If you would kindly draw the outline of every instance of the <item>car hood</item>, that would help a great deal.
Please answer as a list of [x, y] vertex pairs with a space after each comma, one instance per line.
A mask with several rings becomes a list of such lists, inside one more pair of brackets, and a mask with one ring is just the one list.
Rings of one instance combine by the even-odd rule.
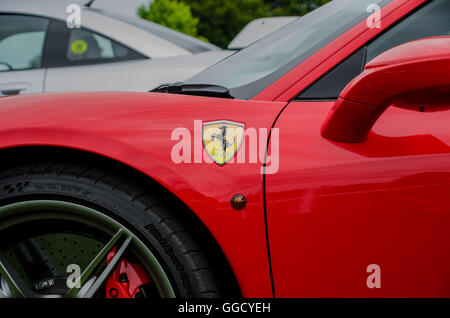
[[[4, 140], [4, 134], [8, 131], [30, 131], [36, 129], [65, 131], [70, 132], [78, 131], [93, 135], [107, 135], [112, 137], [111, 131], [116, 139], [122, 131], [139, 136], [144, 132], [148, 133], [157, 131], [160, 127], [166, 129], [180, 127], [193, 128], [193, 120], [208, 121], [226, 119], [246, 123], [251, 123], [254, 128], [271, 127], [274, 119], [278, 113], [286, 103], [280, 102], [253, 101], [182, 95], [155, 93], [123, 92], [75, 92], [71, 93], [54, 93], [19, 95], [0, 98], [0, 140]], [[34, 139], [39, 136], [30, 134], [29, 138]], [[147, 140], [152, 140], [150, 133]]]
[[[258, 283], [241, 284], [243, 294], [270, 297], [271, 291], [267, 278], [269, 270], [266, 250], [254, 246], [266, 246], [261, 171], [264, 163], [228, 164], [219, 167], [215, 164], [187, 164], [174, 161], [172, 155], [182, 136], [187, 134], [191, 136], [192, 155], [191, 161], [198, 148], [202, 152], [201, 132], [202, 122], [216, 121], [224, 119], [241, 123], [250, 128], [270, 128], [278, 114], [286, 103], [226, 99], [152, 93], [103, 92], [99, 93], [62, 93], [29, 95], [0, 98], [0, 162], [4, 163], [12, 148], [29, 147], [38, 154], [41, 146], [58, 154], [61, 148], [72, 149], [78, 153], [90, 153], [119, 162], [146, 175], [174, 194], [192, 210], [211, 232], [226, 255], [238, 280], [250, 279]], [[230, 198], [237, 193], [244, 195], [249, 203], [242, 213], [233, 210], [230, 204]], [[255, 269], [254, 262], [242, 262], [248, 258], [261, 265]], [[239, 233], [246, 233], [241, 238]]]

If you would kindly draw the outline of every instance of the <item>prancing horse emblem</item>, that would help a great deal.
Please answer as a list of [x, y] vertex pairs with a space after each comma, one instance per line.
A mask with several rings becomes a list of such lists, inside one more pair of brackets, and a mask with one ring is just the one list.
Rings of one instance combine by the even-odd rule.
[[223, 121], [203, 122], [203, 129], [202, 133], [203, 143], [206, 151], [212, 160], [221, 166], [224, 165], [232, 159], [240, 148], [244, 137], [245, 129], [245, 124], [240, 123], [222, 120]]

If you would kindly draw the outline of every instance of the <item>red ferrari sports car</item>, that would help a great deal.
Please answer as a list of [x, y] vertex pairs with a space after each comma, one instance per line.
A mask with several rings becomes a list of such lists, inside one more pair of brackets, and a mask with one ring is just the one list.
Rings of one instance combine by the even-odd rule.
[[66, 93], [0, 98], [0, 297], [299, 297], [450, 297], [450, 0], [335, 0], [305, 16], [182, 83], [164, 85], [149, 93]]

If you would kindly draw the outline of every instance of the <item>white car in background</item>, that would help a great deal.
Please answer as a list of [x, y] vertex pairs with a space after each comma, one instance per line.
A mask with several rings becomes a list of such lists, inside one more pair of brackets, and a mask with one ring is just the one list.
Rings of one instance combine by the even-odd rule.
[[68, 28], [66, 24], [67, 17], [66, 6], [55, 5], [55, 1], [49, 2], [26, 0], [0, 0], [0, 96], [40, 92], [109, 90], [128, 91], [148, 91], [162, 83], [183, 81], [202, 70], [230, 55], [234, 51], [227, 51], [205, 42], [139, 18], [122, 16], [103, 10], [82, 6], [81, 15], [81, 28]]
[[287, 16], [283, 17], [272, 17], [256, 19], [252, 21], [244, 27], [241, 31], [230, 43], [227, 48], [230, 50], [239, 50], [244, 48], [271, 33], [300, 18], [299, 16]]

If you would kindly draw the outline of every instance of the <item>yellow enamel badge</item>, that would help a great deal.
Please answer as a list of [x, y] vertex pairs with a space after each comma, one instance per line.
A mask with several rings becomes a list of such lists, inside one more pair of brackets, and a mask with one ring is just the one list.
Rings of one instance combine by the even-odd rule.
[[233, 158], [241, 146], [245, 132], [245, 125], [242, 123], [228, 121], [222, 120], [224, 121], [203, 122], [202, 136], [205, 149], [211, 159], [219, 165], [224, 165]]

